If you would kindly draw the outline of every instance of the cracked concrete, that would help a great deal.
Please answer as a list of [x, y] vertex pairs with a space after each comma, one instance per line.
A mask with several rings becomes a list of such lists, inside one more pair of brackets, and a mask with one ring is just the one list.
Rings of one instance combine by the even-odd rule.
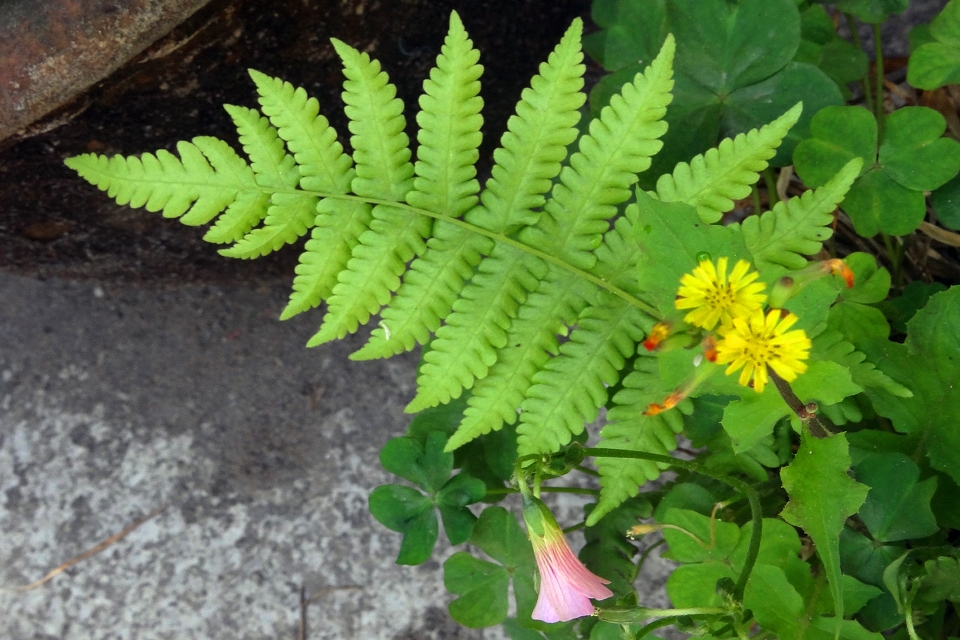
[[[465, 630], [449, 619], [440, 563], [451, 551], [446, 548], [419, 568], [394, 565], [401, 537], [379, 525], [367, 512], [367, 495], [375, 486], [395, 480], [378, 466], [378, 450], [387, 439], [402, 434], [409, 419], [401, 409], [414, 392], [415, 355], [359, 364], [346, 359], [362, 342], [356, 337], [308, 351], [303, 346], [321, 319], [318, 311], [282, 323], [275, 320], [287, 296], [287, 283], [276, 281], [257, 289], [202, 287], [151, 289], [123, 285], [34, 280], [0, 274], [0, 589], [0, 638], [12, 640], [59, 639], [296, 639], [300, 586], [312, 593], [330, 586], [355, 586], [359, 589], [330, 592], [310, 607], [310, 640], [356, 638], [374, 640], [503, 638], [499, 630]], [[10, 588], [30, 583], [166, 503], [169, 508], [103, 552], [81, 562], [34, 590], [15, 594]], [[647, 567], [644, 581], [651, 605], [667, 603], [659, 589], [666, 566]], [[556, 504], [562, 523], [580, 520], [584, 499], [572, 496]]]

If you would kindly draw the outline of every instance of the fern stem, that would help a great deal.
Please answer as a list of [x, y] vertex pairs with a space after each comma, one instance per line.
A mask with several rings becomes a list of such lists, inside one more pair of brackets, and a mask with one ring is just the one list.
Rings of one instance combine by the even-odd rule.
[[556, 256], [551, 255], [505, 235], [487, 230], [460, 219], [422, 209], [403, 203], [362, 196], [293, 189], [285, 190], [261, 187], [262, 191], [272, 193], [295, 193], [315, 195], [319, 197], [362, 202], [374, 205], [383, 205], [393, 207], [447, 222], [461, 227], [469, 231], [486, 237], [532, 255], [584, 279], [624, 300], [628, 304], [659, 320], [664, 319], [655, 307], [640, 300], [609, 282], [588, 272], [573, 266]]
[[752, 527], [750, 540], [742, 571], [736, 583], [733, 595], [735, 600], [742, 601], [746, 584], [758, 558], [762, 531], [762, 513], [758, 492], [748, 484], [738, 479], [722, 474], [715, 473], [704, 468], [699, 464], [662, 455], [618, 449], [588, 447], [583, 450], [584, 455], [598, 457], [637, 459], [648, 460], [683, 469], [712, 478], [729, 486], [747, 496], [750, 504]]
[[[540, 488], [540, 491], [550, 493], [560, 493], [599, 496], [599, 490], [583, 488], [575, 487], [555, 487], [545, 486]], [[498, 489], [488, 489], [485, 496], [502, 496], [520, 492], [520, 489], [509, 487]]]
[[774, 177], [772, 169], [769, 166], [763, 170], [763, 175], [768, 194], [768, 209], [772, 210], [775, 205], [780, 202], [779, 194], [778, 194], [776, 186], [776, 178]]
[[[853, 40], [858, 49], [863, 50], [863, 45], [859, 33], [857, 24], [853, 16], [849, 13], [844, 13]], [[862, 80], [862, 86], [864, 93], [864, 99], [865, 105], [868, 110], [873, 110], [873, 101], [871, 93], [869, 74]]]

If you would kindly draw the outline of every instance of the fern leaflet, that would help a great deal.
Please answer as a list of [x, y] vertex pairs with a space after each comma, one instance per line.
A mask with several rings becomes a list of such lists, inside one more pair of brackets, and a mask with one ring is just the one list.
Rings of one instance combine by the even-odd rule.
[[679, 201], [695, 206], [702, 220], [707, 224], [719, 222], [723, 214], [734, 208], [734, 201], [747, 197], [762, 171], [767, 168], [769, 159], [773, 157], [784, 137], [800, 117], [803, 105], [797, 104], [778, 119], [759, 129], [755, 129], [731, 139], [724, 139], [719, 146], [693, 158], [689, 163], [681, 162], [675, 168], [672, 174], [665, 174], [659, 178], [656, 187], [656, 195], [665, 202]]
[[[684, 429], [681, 411], [689, 412], [689, 403], [681, 404], [678, 408], [653, 416], [647, 416], [642, 413], [650, 403], [659, 401], [670, 391], [665, 389], [660, 377], [658, 359], [642, 354], [635, 359], [633, 371], [623, 379], [623, 388], [613, 398], [614, 406], [607, 413], [608, 423], [601, 429], [601, 447], [667, 455], [676, 449], [676, 435]], [[601, 495], [598, 505], [588, 517], [587, 526], [591, 526], [624, 501], [636, 495], [640, 486], [659, 477], [662, 468], [652, 461], [617, 458], [599, 458], [596, 463], [600, 472]]]
[[760, 216], [752, 216], [743, 221], [741, 227], [747, 248], [753, 257], [758, 268], [771, 264], [780, 265], [792, 270], [801, 269], [807, 264], [806, 255], [813, 255], [819, 251], [823, 241], [832, 235], [833, 212], [841, 201], [858, 175], [863, 160], [856, 157], [825, 185], [783, 202], [779, 202], [772, 210]]

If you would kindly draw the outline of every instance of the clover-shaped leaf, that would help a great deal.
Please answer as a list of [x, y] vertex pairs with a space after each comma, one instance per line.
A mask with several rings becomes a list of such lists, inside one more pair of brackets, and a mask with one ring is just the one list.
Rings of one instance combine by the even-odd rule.
[[476, 518], [465, 506], [482, 500], [487, 490], [484, 483], [464, 473], [449, 478], [453, 468], [453, 454], [444, 452], [447, 436], [443, 432], [436, 431], [429, 433], [424, 444], [411, 437], [393, 438], [381, 450], [381, 464], [387, 470], [419, 486], [426, 494], [410, 487], [391, 484], [377, 487], [369, 496], [369, 508], [374, 517], [387, 528], [404, 534], [397, 562], [404, 565], [420, 564], [429, 558], [437, 540], [439, 528], [435, 508], [439, 510], [446, 534], [452, 544], [464, 543], [470, 536]]
[[529, 620], [536, 598], [536, 592], [533, 581], [535, 562], [530, 542], [512, 514], [500, 507], [488, 507], [481, 515], [474, 527], [470, 542], [492, 558], [495, 562], [479, 559], [466, 552], [455, 553], [444, 564], [444, 582], [447, 590], [459, 597], [449, 604], [449, 611], [454, 620], [470, 628], [486, 627], [504, 622], [509, 612], [508, 589], [512, 577], [519, 618]]
[[920, 89], [931, 90], [949, 84], [960, 82], [960, 0], [951, 0], [929, 26], [924, 35], [930, 39], [916, 47], [912, 52], [909, 62], [907, 78], [909, 84]]
[[814, 116], [810, 128], [811, 137], [799, 143], [794, 154], [794, 161], [798, 174], [808, 186], [815, 187], [824, 183], [855, 156], [865, 161], [860, 176], [847, 194], [842, 207], [850, 216], [858, 233], [866, 238], [882, 232], [894, 235], [904, 235], [916, 230], [926, 213], [924, 191], [936, 189], [954, 177], [960, 169], [960, 144], [942, 136], [946, 128], [945, 119], [936, 111], [923, 107], [905, 107], [887, 117], [885, 137], [878, 153], [876, 146], [878, 137], [876, 122], [871, 113], [859, 107], [829, 107]]
[[801, 11], [801, 41], [793, 61], [810, 63], [818, 67], [837, 84], [844, 97], [849, 99], [852, 95], [846, 85], [862, 79], [868, 71], [868, 60], [863, 50], [838, 35], [833, 20], [820, 5], [812, 5]]
[[804, 102], [804, 112], [770, 162], [774, 167], [788, 164], [794, 147], [806, 135], [811, 116], [824, 106], [841, 104], [843, 99], [837, 84], [813, 64], [792, 61], [800, 44], [800, 15], [794, 0], [745, 0], [735, 3], [717, 0], [605, 0], [594, 5], [594, 13], [604, 30], [587, 39], [587, 50], [614, 73], [600, 81], [591, 94], [591, 109], [597, 114], [619, 88], [649, 63], [651, 51], [656, 52], [669, 31], [678, 40], [673, 101], [665, 114], [669, 129], [663, 138], [664, 148], [654, 159], [652, 167], [641, 176], [641, 187], [651, 188], [656, 177], [671, 171], [678, 161], [685, 161], [717, 144], [722, 139], [757, 128], [781, 115], [798, 102]]

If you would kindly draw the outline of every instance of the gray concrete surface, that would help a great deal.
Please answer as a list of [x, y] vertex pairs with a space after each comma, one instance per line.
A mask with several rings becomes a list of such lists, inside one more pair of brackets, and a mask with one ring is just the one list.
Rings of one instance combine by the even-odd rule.
[[[303, 346], [321, 318], [317, 312], [282, 323], [275, 320], [287, 296], [286, 282], [270, 283], [257, 290], [202, 287], [156, 290], [122, 285], [33, 280], [0, 274], [0, 589], [0, 640], [147, 639], [296, 639], [300, 585], [313, 594], [324, 587], [356, 585], [360, 590], [331, 592], [310, 607], [310, 639], [490, 639], [502, 637], [498, 630], [466, 631], [448, 619], [439, 561], [413, 568], [393, 565], [400, 539], [369, 516], [365, 497], [374, 486], [393, 480], [378, 466], [377, 451], [387, 439], [402, 433], [409, 419], [401, 410], [414, 391], [414, 355], [367, 363], [349, 362], [347, 354], [362, 344], [358, 337], [309, 351]], [[126, 527], [165, 502], [171, 506], [123, 540], [31, 591], [12, 592]], [[647, 566], [643, 581], [650, 605], [667, 604], [661, 592], [664, 567]], [[560, 521], [575, 522], [584, 501], [575, 497], [560, 504]]]

